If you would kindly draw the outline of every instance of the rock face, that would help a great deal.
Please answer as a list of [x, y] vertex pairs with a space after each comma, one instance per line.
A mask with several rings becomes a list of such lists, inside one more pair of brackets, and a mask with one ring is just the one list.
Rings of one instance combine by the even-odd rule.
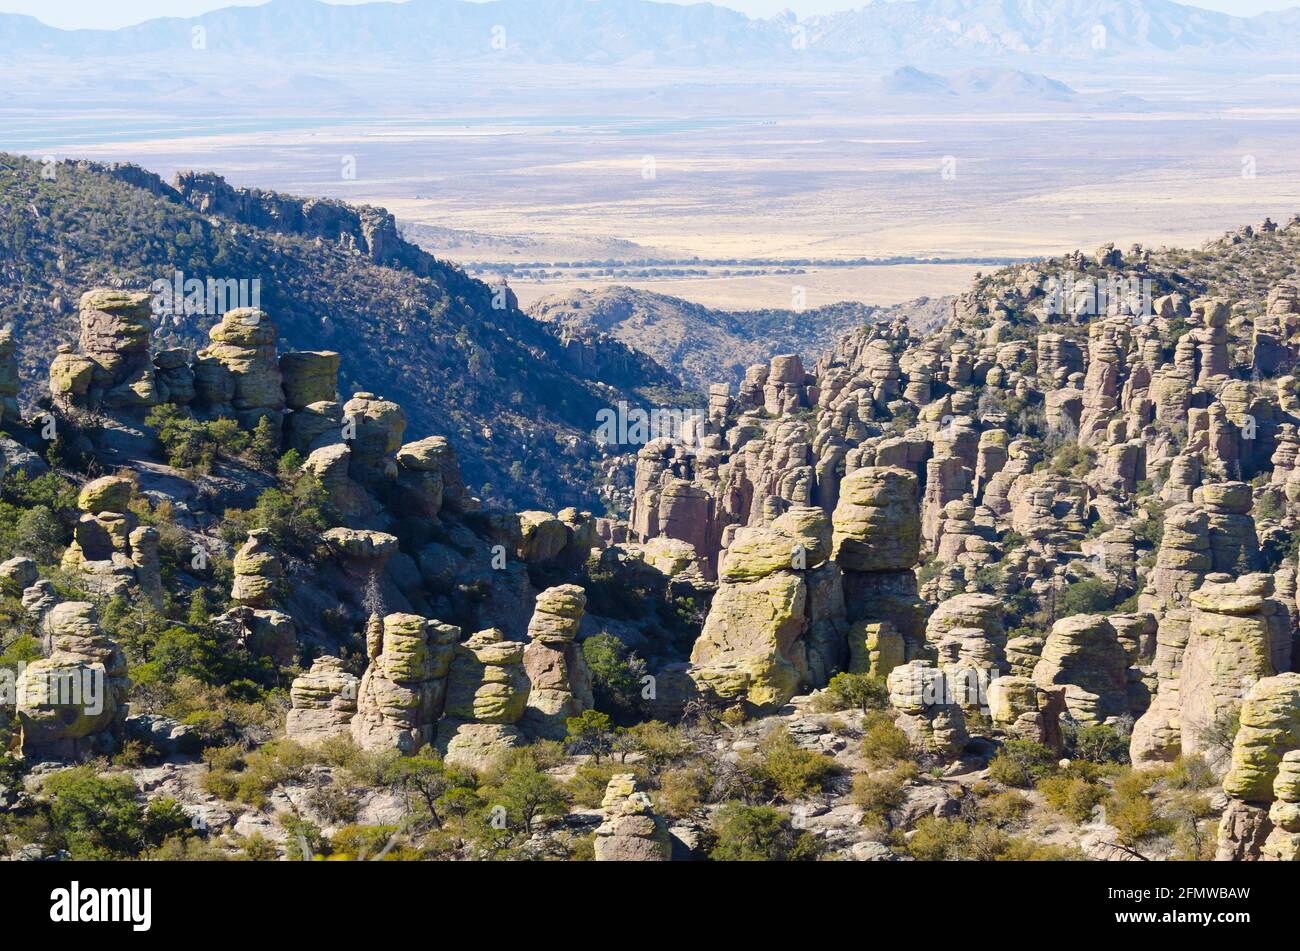
[[[1280, 775], [1284, 794], [1291, 796], [1290, 765], [1283, 773], [1282, 764], [1286, 755], [1300, 749], [1300, 674], [1290, 672], [1258, 680], [1247, 692], [1241, 704], [1239, 729], [1234, 739], [1230, 766], [1223, 782], [1223, 790], [1231, 798], [1220, 822], [1217, 859], [1231, 861], [1260, 859], [1273, 829], [1269, 808], [1278, 792], [1275, 788]], [[1283, 848], [1287, 840], [1279, 833], [1273, 848]], [[1290, 823], [1290, 812], [1284, 804], [1278, 813]]]
[[18, 400], [20, 386], [19, 369], [12, 329], [4, 326], [0, 331], [0, 426], [12, 425], [21, 422], [21, 413]]
[[447, 682], [445, 717], [438, 726], [436, 743], [448, 762], [480, 769], [503, 751], [526, 743], [526, 739], [517, 725], [528, 706], [530, 684], [524, 666], [524, 644], [507, 640], [499, 630], [489, 629], [477, 633], [456, 647]]
[[1095, 615], [1076, 615], [1056, 621], [1043, 647], [1041, 658], [1034, 669], [1033, 680], [1041, 688], [1064, 686], [1066, 705], [1075, 719], [1088, 724], [1100, 724], [1113, 717], [1123, 716], [1129, 712], [1127, 685], [1128, 658], [1116, 632], [1107, 618]]
[[1261, 849], [1261, 856], [1264, 860], [1293, 862], [1300, 859], [1300, 750], [1291, 750], [1284, 754], [1274, 781], [1274, 800], [1269, 811], [1269, 819], [1272, 829]]
[[920, 547], [920, 523], [915, 475], [900, 469], [867, 467], [850, 473], [841, 484], [839, 499], [833, 517], [833, 557], [844, 571], [867, 572], [909, 570], [917, 563]]
[[128, 595], [133, 585], [160, 611], [164, 602], [158, 553], [159, 533], [153, 527], [139, 525], [138, 518], [129, 511], [129, 503], [134, 491], [134, 483], [125, 477], [107, 476], [87, 482], [78, 493], [78, 507], [83, 511], [74, 529], [72, 542], [63, 554], [62, 567], [81, 576], [85, 588], [108, 597]]
[[351, 438], [347, 441], [352, 452], [350, 475], [362, 484], [383, 482], [395, 479], [397, 475], [395, 455], [401, 446], [406, 426], [405, 414], [399, 405], [367, 392], [358, 392], [343, 406], [345, 430]]
[[563, 740], [567, 734], [566, 720], [594, 707], [590, 675], [580, 644], [575, 641], [586, 604], [586, 594], [580, 586], [564, 585], [547, 589], [538, 596], [534, 613], [528, 629], [530, 640], [523, 652], [523, 663], [530, 685], [526, 709], [520, 724], [529, 737]]
[[929, 649], [937, 659], [960, 703], [968, 707], [977, 707], [983, 704], [980, 680], [986, 683], [1008, 669], [1005, 654], [1006, 639], [1002, 617], [1003, 605], [999, 598], [984, 593], [963, 593], [940, 603], [927, 621], [926, 636]]
[[28, 664], [16, 681], [16, 713], [21, 729], [21, 742], [24, 755], [75, 759], [91, 754], [112, 752], [117, 745], [128, 710], [127, 697], [129, 686], [126, 657], [117, 644], [102, 633], [96, 619], [93, 605], [83, 602], [67, 602], [54, 606], [47, 618], [51, 647], [49, 655]]
[[815, 628], [821, 631], [816, 652], [822, 675], [842, 669], [845, 646], [842, 619], [834, 617], [840, 602], [832, 592], [810, 600], [810, 588], [816, 589], [824, 578], [835, 585], [834, 566], [826, 564], [830, 549], [830, 525], [821, 509], [799, 506], [776, 518], [769, 527], [747, 528], [736, 532], [719, 571], [720, 584], [691, 655], [692, 677], [701, 692], [727, 700], [740, 700], [756, 710], [771, 711], [785, 704], [802, 686], [812, 684], [806, 633]]
[[460, 629], [427, 620], [415, 614], [389, 614], [383, 620], [381, 650], [364, 672], [358, 692], [356, 713], [350, 723], [351, 735], [358, 745], [366, 749], [395, 749], [409, 755], [434, 740], [435, 727], [447, 697], [447, 679]]
[[1252, 574], [1232, 579], [1226, 575], [1211, 575], [1192, 596], [1193, 612], [1179, 680], [1181, 749], [1185, 754], [1202, 754], [1213, 763], [1223, 755], [1202, 739], [1219, 718], [1236, 710], [1251, 683], [1290, 667], [1291, 623], [1283, 604], [1272, 597], [1274, 589], [1272, 575]]
[[1060, 716], [1065, 710], [1065, 692], [1063, 688], [1045, 689], [1035, 684], [1031, 678], [1020, 676], [1004, 676], [995, 679], [989, 684], [987, 693], [990, 718], [994, 724], [1016, 737], [1034, 741], [1059, 751], [1061, 744]]
[[917, 595], [917, 580], [913, 570], [919, 557], [921, 535], [917, 480], [912, 473], [893, 467], [865, 467], [851, 472], [839, 486], [839, 499], [833, 514], [832, 558], [842, 571], [846, 610], [849, 623], [889, 621], [904, 640], [906, 659], [923, 656], [924, 609]]
[[250, 531], [246, 543], [236, 552], [233, 562], [234, 581], [231, 598], [242, 605], [255, 608], [269, 607], [274, 600], [278, 584], [284, 573], [279, 554], [273, 546], [271, 533], [265, 529]]
[[850, 655], [848, 671], [852, 673], [864, 673], [881, 678], [887, 678], [890, 673], [905, 662], [906, 644], [891, 623], [887, 622], [860, 622], [851, 627], [847, 637]]
[[341, 659], [330, 655], [323, 655], [315, 660], [310, 670], [293, 681], [290, 692], [292, 707], [287, 715], [286, 736], [301, 742], [314, 742], [350, 733], [350, 724], [356, 713], [360, 681], [356, 676], [347, 671]]
[[604, 820], [596, 830], [594, 844], [596, 861], [669, 861], [671, 854], [670, 839], [666, 824], [655, 814], [649, 796], [638, 789], [634, 774], [615, 774], [609, 781], [602, 804]]
[[899, 712], [897, 722], [916, 748], [947, 758], [957, 757], [969, 740], [961, 706], [954, 702], [944, 673], [923, 661], [914, 661], [893, 670], [888, 679], [890, 705]]
[[[252, 430], [263, 417], [270, 417], [277, 433], [280, 428], [285, 402], [282, 377], [276, 351], [277, 330], [268, 315], [261, 311], [249, 308], [238, 308], [226, 312], [218, 323], [209, 330], [211, 344], [198, 355], [200, 360], [208, 363], [213, 377], [229, 379], [229, 384], [213, 381], [220, 389], [223, 397], [229, 391], [229, 406], [243, 429]], [[226, 401], [222, 399], [212, 410], [224, 409]]]
[[[51, 376], [51, 386], [55, 396], [83, 402], [85, 406], [113, 408], [148, 407], [158, 402], [154, 367], [149, 355], [149, 343], [152, 331], [152, 314], [149, 293], [106, 290], [91, 290], [80, 299], [80, 349], [83, 360], [70, 359], [56, 360]], [[71, 353], [60, 355], [71, 358]]]
[[295, 411], [299, 411], [319, 402], [333, 403], [337, 398], [337, 378], [341, 360], [340, 354], [329, 351], [297, 351], [284, 353], [279, 356], [279, 368], [282, 379], [286, 406]]

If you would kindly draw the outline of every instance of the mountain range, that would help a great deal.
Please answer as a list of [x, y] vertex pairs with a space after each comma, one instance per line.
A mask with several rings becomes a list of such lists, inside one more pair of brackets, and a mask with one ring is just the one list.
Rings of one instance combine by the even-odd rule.
[[797, 66], [801, 63], [947, 62], [1013, 57], [1074, 59], [1205, 54], [1220, 56], [1290, 56], [1300, 35], [1300, 8], [1243, 18], [1164, 0], [898, 0], [869, 3], [858, 9], [800, 19], [790, 12], [760, 20], [709, 2], [684, 5], [636, 0], [497, 0], [487, 3], [433, 0], [336, 6], [309, 0], [274, 0], [262, 6], [224, 8], [198, 17], [155, 19], [116, 31], [55, 29], [27, 16], [0, 14], [0, 52], [7, 56], [118, 57], [188, 55], [197, 47], [212, 54], [316, 60], [344, 57], [438, 64], [496, 60], [575, 65]]

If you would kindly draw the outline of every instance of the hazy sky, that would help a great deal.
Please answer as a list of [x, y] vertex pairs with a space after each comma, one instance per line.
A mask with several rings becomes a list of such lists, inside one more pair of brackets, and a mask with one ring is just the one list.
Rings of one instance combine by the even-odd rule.
[[[257, 5], [264, 0], [0, 0], [0, 12], [21, 13], [34, 16], [48, 24], [64, 28], [90, 27], [99, 28], [115, 28], [159, 16], [190, 16], [230, 5]], [[758, 16], [766, 16], [788, 8], [802, 15], [831, 12], [861, 6], [861, 0], [720, 0], [721, 4]], [[1300, 0], [1195, 0], [1194, 5], [1241, 15], [1246, 15], [1300, 5]], [[366, 0], [328, 0], [337, 3], [358, 3]]]

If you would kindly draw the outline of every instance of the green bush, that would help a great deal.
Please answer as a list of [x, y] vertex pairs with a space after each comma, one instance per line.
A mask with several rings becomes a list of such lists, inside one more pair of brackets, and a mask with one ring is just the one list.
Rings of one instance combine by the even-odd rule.
[[710, 858], [715, 861], [807, 861], [816, 859], [819, 848], [817, 841], [810, 833], [795, 831], [787, 815], [775, 808], [763, 806], [749, 806], [733, 802], [725, 804], [718, 812], [715, 823], [716, 844], [710, 852]]
[[1094, 614], [1107, 612], [1115, 605], [1116, 593], [1113, 585], [1096, 578], [1086, 578], [1068, 585], [1057, 597], [1057, 619], [1080, 614]]
[[880, 710], [888, 708], [888, 688], [884, 679], [863, 673], [843, 673], [835, 674], [824, 691], [817, 696], [817, 710], [827, 712], [851, 709], [858, 709], [865, 713], [873, 709]]
[[89, 767], [76, 767], [52, 774], [43, 784], [42, 792], [49, 800], [49, 816], [53, 834], [76, 860], [102, 860], [134, 857], [148, 842], [146, 835], [145, 812], [136, 799], [137, 789], [129, 777], [122, 775], [99, 776]]
[[1131, 847], [1136, 846], [1146, 839], [1171, 833], [1175, 830], [1175, 822], [1158, 813], [1148, 791], [1158, 775], [1153, 772], [1128, 769], [1116, 777], [1106, 808], [1107, 821], [1117, 829], [1119, 842]]
[[1003, 746], [989, 764], [989, 778], [1004, 785], [1021, 788], [1032, 787], [1035, 782], [1051, 773], [1056, 767], [1057, 758], [1049, 747], [1030, 740], [1012, 739], [1004, 742]]
[[913, 754], [911, 743], [904, 731], [898, 727], [888, 712], [878, 711], [868, 714], [865, 722], [864, 735], [861, 745], [862, 756], [872, 763], [885, 764], [900, 760], [910, 760]]
[[1095, 809], [1106, 797], [1106, 790], [1102, 786], [1075, 772], [1063, 772], [1040, 779], [1035, 786], [1051, 808], [1077, 823], [1082, 823], [1090, 817]]
[[618, 717], [625, 721], [633, 719], [644, 706], [641, 696], [643, 678], [646, 674], [646, 663], [615, 636], [606, 632], [602, 632], [589, 638], [582, 643], [583, 656], [591, 672], [593, 693], [597, 709]]
[[248, 447], [249, 436], [240, 430], [235, 420], [222, 419], [206, 422], [197, 421], [185, 410], [173, 404], [164, 404], [153, 409], [146, 419], [147, 425], [155, 428], [169, 464], [177, 468], [208, 473], [219, 456], [235, 457]]
[[866, 813], [868, 819], [879, 820], [904, 803], [907, 785], [917, 776], [916, 764], [904, 762], [892, 768], [875, 773], [859, 773], [853, 777], [852, 801]]
[[827, 782], [839, 771], [833, 759], [818, 752], [800, 749], [784, 726], [770, 731], [761, 741], [758, 752], [759, 758], [755, 772], [766, 787], [783, 800], [790, 802], [824, 788]]
[[1099, 764], [1114, 763], [1127, 763], [1129, 759], [1129, 744], [1126, 738], [1119, 735], [1113, 727], [1103, 724], [1081, 726], [1068, 724], [1064, 732], [1067, 755], [1071, 758], [1076, 758]]

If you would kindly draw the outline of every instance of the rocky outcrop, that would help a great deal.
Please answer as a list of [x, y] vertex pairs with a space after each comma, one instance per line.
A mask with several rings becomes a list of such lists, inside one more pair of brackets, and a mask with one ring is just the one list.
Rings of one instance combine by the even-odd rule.
[[234, 601], [246, 607], [259, 608], [269, 607], [276, 599], [277, 589], [284, 572], [279, 553], [274, 547], [271, 533], [263, 528], [249, 532], [247, 541], [236, 553], [233, 560], [234, 581], [231, 596]]
[[447, 681], [445, 716], [437, 728], [437, 745], [449, 763], [481, 769], [503, 752], [526, 743], [526, 738], [517, 725], [527, 709], [531, 686], [524, 665], [525, 644], [507, 640], [499, 630], [489, 629], [477, 633], [468, 640], [456, 646]]
[[1261, 859], [1268, 861], [1283, 861], [1292, 862], [1300, 860], [1300, 749], [1287, 751], [1279, 764], [1273, 787], [1274, 799], [1269, 811], [1268, 821], [1272, 827], [1261, 849]]
[[277, 328], [266, 313], [252, 308], [236, 308], [225, 313], [209, 332], [211, 343], [196, 356], [206, 367], [205, 384], [197, 386], [200, 397], [207, 397], [208, 411], [216, 415], [232, 415], [244, 429], [251, 431], [263, 417], [270, 418], [276, 433], [280, 431], [285, 401], [282, 377], [276, 351]]
[[1289, 617], [1283, 604], [1273, 597], [1273, 576], [1253, 573], [1233, 579], [1226, 575], [1211, 575], [1191, 597], [1193, 609], [1179, 680], [1181, 749], [1184, 754], [1201, 754], [1212, 762], [1222, 758], [1222, 753], [1202, 738], [1224, 717], [1235, 712], [1252, 683], [1290, 667], [1291, 634]]
[[595, 861], [668, 861], [671, 856], [671, 843], [666, 823], [655, 814], [649, 795], [639, 789], [634, 774], [622, 773], [611, 776], [602, 803], [604, 822], [596, 829], [594, 843]]
[[523, 663], [530, 685], [526, 709], [519, 725], [530, 737], [559, 740], [567, 736], [566, 720], [594, 707], [590, 672], [576, 638], [587, 600], [583, 589], [575, 585], [563, 585], [547, 589], [538, 596], [534, 613], [528, 629], [530, 640], [523, 652]]
[[448, 699], [448, 680], [459, 629], [410, 614], [391, 614], [383, 619], [381, 650], [367, 667], [359, 686], [355, 713], [350, 722], [351, 736], [362, 749], [395, 749], [407, 755], [434, 741], [435, 727]]
[[128, 711], [127, 698], [129, 683], [125, 653], [99, 627], [93, 604], [82, 602], [67, 602], [54, 606], [47, 617], [51, 648], [47, 655], [26, 665], [17, 679], [15, 711], [21, 731], [21, 747], [26, 756], [71, 759], [112, 752], [117, 746]]
[[914, 661], [893, 670], [888, 678], [890, 704], [898, 713], [896, 721], [916, 748], [946, 758], [958, 756], [969, 740], [962, 708], [955, 702], [944, 674], [924, 661]]
[[1129, 712], [1127, 685], [1128, 658], [1116, 631], [1107, 618], [1096, 615], [1077, 615], [1056, 621], [1044, 645], [1041, 657], [1034, 670], [1033, 679], [1038, 686], [1047, 689], [1064, 686], [1066, 704], [1071, 716], [1085, 724], [1101, 724], [1111, 718], [1123, 716]]
[[99, 289], [86, 292], [80, 299], [80, 358], [63, 351], [51, 369], [51, 389], [54, 397], [92, 408], [123, 409], [147, 407], [159, 402], [154, 367], [149, 354], [149, 343], [152, 332], [152, 313], [149, 293]]
[[118, 476], [106, 476], [87, 482], [78, 493], [78, 506], [82, 513], [74, 528], [72, 541], [62, 557], [62, 568], [81, 576], [85, 589], [108, 597], [127, 596], [134, 586], [159, 611], [164, 606], [159, 555], [159, 534], [156, 528], [141, 525], [128, 506], [136, 487], [130, 479]]
[[323, 655], [315, 660], [310, 670], [293, 680], [290, 691], [292, 706], [287, 715], [286, 734], [289, 738], [308, 743], [350, 734], [350, 725], [356, 713], [360, 681], [355, 675], [347, 671], [343, 661], [333, 655]]
[[839, 584], [838, 569], [827, 561], [831, 548], [831, 526], [822, 509], [799, 505], [774, 520], [769, 527], [751, 527], [736, 532], [724, 556], [719, 573], [719, 587], [691, 656], [692, 678], [703, 693], [727, 700], [739, 700], [754, 709], [769, 711], [779, 708], [804, 686], [821, 686], [830, 675], [843, 669], [847, 652], [842, 600], [835, 591]]
[[[1300, 674], [1285, 673], [1257, 681], [1246, 694], [1241, 705], [1239, 730], [1234, 738], [1230, 766], [1223, 782], [1223, 790], [1231, 798], [1220, 822], [1217, 859], [1232, 861], [1259, 859], [1273, 828], [1269, 813], [1275, 794], [1275, 787], [1285, 755], [1300, 748]], [[1283, 787], [1289, 792], [1284, 776]]]

